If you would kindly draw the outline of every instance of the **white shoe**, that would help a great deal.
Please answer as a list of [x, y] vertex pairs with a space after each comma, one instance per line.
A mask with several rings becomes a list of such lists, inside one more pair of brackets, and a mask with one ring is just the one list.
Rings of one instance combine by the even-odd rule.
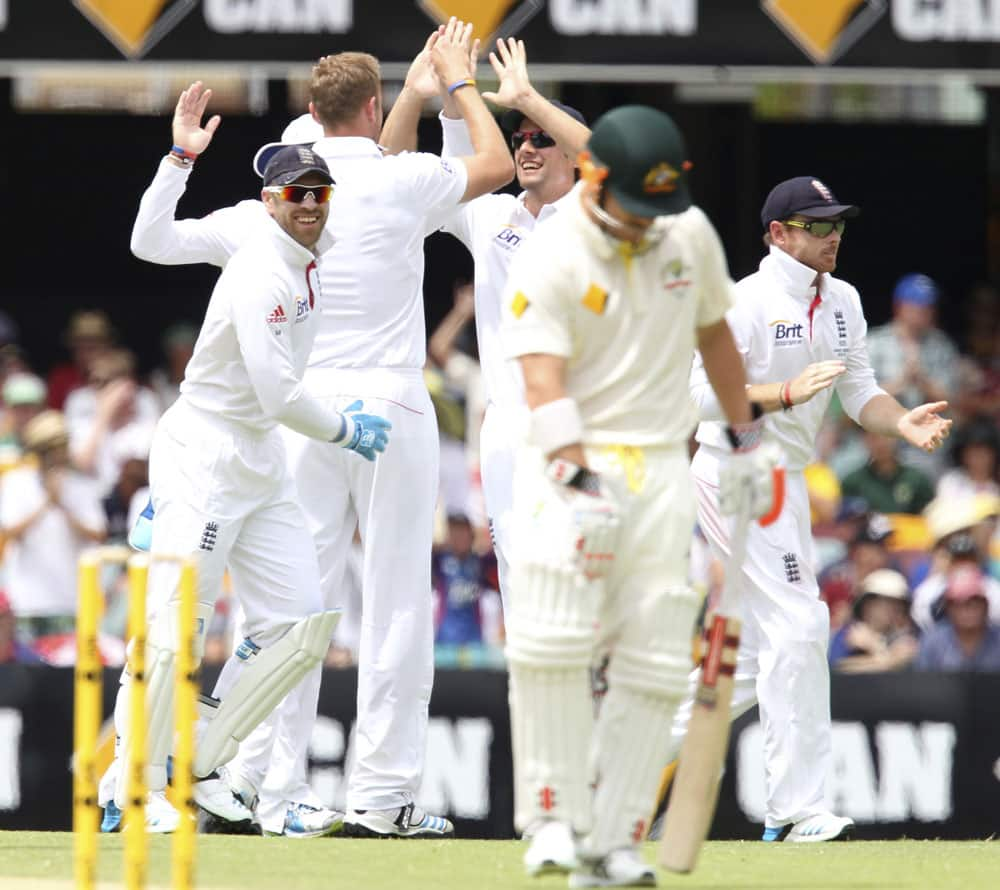
[[782, 839], [786, 842], [812, 843], [847, 839], [856, 827], [854, 821], [847, 817], [839, 817], [831, 813], [827, 812], [810, 816], [795, 823]]
[[532, 877], [569, 872], [580, 866], [575, 849], [575, 841], [570, 827], [565, 823], [552, 820], [548, 820], [541, 823], [531, 834], [531, 843], [523, 858], [526, 875]]
[[297, 803], [288, 807], [283, 830], [279, 833], [265, 831], [266, 836], [281, 836], [297, 838], [312, 838], [333, 835], [343, 831], [345, 813], [338, 810], [314, 807], [303, 803]]
[[201, 808], [218, 819], [231, 824], [236, 832], [243, 827], [249, 828], [253, 823], [253, 814], [223, 776], [216, 770], [208, 776], [195, 781], [192, 786], [194, 802]]
[[571, 873], [569, 880], [569, 888], [614, 887], [656, 887], [657, 881], [655, 869], [645, 862], [636, 848], [629, 847], [613, 851], [600, 859], [587, 861]]
[[149, 792], [145, 809], [145, 821], [147, 833], [171, 833], [175, 831], [179, 824], [181, 816], [178, 810], [166, 799], [165, 791]]
[[384, 810], [352, 810], [344, 817], [343, 832], [348, 837], [413, 838], [442, 838], [455, 836], [453, 823], [443, 817], [430, 815], [417, 808], [412, 803], [403, 807]]

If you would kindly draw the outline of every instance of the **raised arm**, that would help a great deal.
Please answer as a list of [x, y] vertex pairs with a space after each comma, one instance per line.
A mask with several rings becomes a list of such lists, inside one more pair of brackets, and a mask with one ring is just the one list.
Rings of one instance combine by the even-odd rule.
[[131, 251], [140, 259], [161, 264], [184, 264], [204, 262], [223, 267], [248, 232], [253, 213], [249, 208], [228, 208], [201, 219], [175, 220], [178, 201], [184, 193], [197, 156], [208, 147], [221, 120], [216, 114], [202, 128], [201, 121], [212, 92], [196, 81], [179, 96], [172, 123], [173, 147], [160, 164], [154, 179], [142, 197], [131, 236]]
[[499, 80], [498, 91], [484, 93], [483, 98], [493, 103], [519, 111], [523, 117], [532, 120], [555, 140], [560, 149], [570, 157], [575, 158], [587, 145], [591, 130], [554, 105], [532, 86], [528, 73], [524, 41], [509, 38], [506, 42], [499, 38], [496, 43], [497, 51], [490, 53], [489, 60]]
[[471, 29], [453, 18], [433, 46], [431, 53], [434, 68], [441, 83], [446, 85], [458, 111], [468, 127], [469, 137], [475, 153], [470, 157], [460, 158], [467, 170], [467, 185], [462, 200], [467, 201], [500, 188], [510, 182], [514, 175], [513, 161], [500, 129], [476, 88], [470, 58], [472, 50]]
[[439, 84], [431, 60], [431, 51], [438, 38], [444, 31], [443, 25], [429, 35], [424, 46], [411, 63], [402, 88], [383, 124], [379, 141], [388, 154], [397, 154], [404, 151], [415, 151], [417, 147], [417, 130], [424, 103], [439, 92]]

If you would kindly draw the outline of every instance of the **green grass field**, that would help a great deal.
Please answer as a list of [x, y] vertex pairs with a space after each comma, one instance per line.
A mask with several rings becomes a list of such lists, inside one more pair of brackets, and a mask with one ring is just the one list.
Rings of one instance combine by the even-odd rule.
[[[519, 862], [523, 847], [517, 842], [459, 840], [455, 841], [295, 840], [239, 837], [198, 836], [198, 890], [317, 890], [492, 890], [502, 888], [543, 890], [565, 886], [565, 880], [557, 877], [530, 880], [523, 876]], [[773, 890], [882, 890], [901, 887], [921, 890], [972, 890], [1000, 886], [1000, 842], [897, 841], [893, 842], [855, 842], [823, 845], [765, 845], [758, 842], [712, 842], [705, 847], [697, 871], [685, 877], [660, 872], [661, 887]], [[0, 889], [9, 890], [62, 890], [70, 887], [72, 854], [69, 833], [0, 832]], [[101, 837], [101, 888], [119, 887], [121, 880], [121, 836]], [[169, 888], [169, 839], [151, 838], [150, 886]], [[655, 855], [655, 844], [649, 844], [646, 852], [651, 861]]]

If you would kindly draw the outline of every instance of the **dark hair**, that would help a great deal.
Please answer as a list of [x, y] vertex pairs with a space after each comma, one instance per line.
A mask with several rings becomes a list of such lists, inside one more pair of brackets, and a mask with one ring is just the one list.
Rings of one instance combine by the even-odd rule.
[[962, 463], [964, 450], [971, 445], [985, 445], [993, 451], [995, 464], [994, 471], [995, 476], [1000, 462], [1000, 434], [993, 419], [984, 415], [978, 415], [971, 418], [956, 431], [951, 451], [951, 459], [955, 466], [961, 467]]

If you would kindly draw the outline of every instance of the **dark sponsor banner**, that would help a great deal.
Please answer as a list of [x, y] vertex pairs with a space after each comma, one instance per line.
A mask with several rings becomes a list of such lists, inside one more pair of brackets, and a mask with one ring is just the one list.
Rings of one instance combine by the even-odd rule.
[[[830, 807], [856, 820], [861, 838], [984, 838], [1000, 832], [1000, 676], [904, 674], [833, 677], [833, 767], [828, 787]], [[453, 817], [460, 837], [510, 838], [513, 806], [510, 735], [504, 672], [439, 670], [434, 682], [424, 779], [417, 800], [429, 810]], [[0, 829], [67, 830], [71, 822], [72, 670], [41, 667], [0, 666]], [[325, 671], [318, 719], [310, 745], [310, 781], [326, 805], [343, 807], [347, 775], [353, 758], [356, 671]], [[766, 799], [760, 726], [752, 712], [735, 725], [712, 837], [719, 838], [759, 838]], [[106, 672], [105, 711], [110, 715], [118, 671]], [[215, 674], [207, 675], [204, 686], [210, 688]]]
[[559, 76], [586, 80], [586, 66], [809, 66], [979, 69], [1000, 68], [1000, 0], [621, 0], [288, 0], [61, 0], [57, 4], [31, 0], [0, 0], [0, 59], [79, 61], [147, 60], [197, 62], [303, 62], [344, 49], [369, 50], [387, 62], [405, 62], [414, 55], [437, 20], [453, 13], [475, 21], [478, 36], [515, 33], [527, 39], [532, 65], [577, 66]]

